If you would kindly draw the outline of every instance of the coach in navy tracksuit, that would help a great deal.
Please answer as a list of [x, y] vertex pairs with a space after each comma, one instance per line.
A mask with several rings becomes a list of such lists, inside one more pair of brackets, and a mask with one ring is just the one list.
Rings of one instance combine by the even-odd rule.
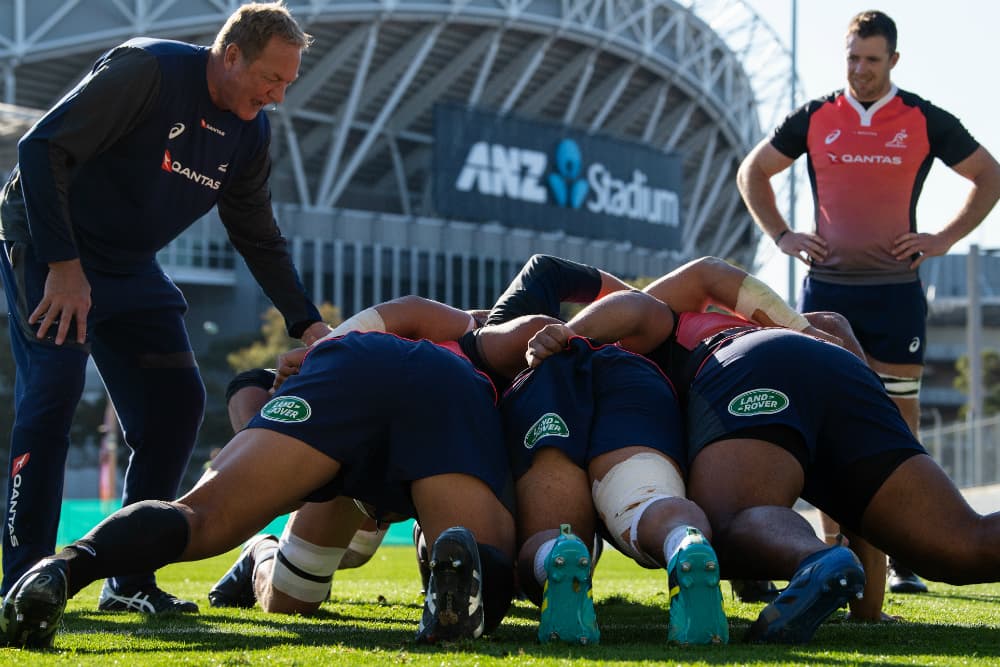
[[[3, 526], [3, 594], [36, 561], [54, 551], [70, 425], [83, 388], [87, 357], [92, 354], [122, 423], [126, 442], [132, 451], [124, 485], [123, 503], [176, 497], [204, 411], [205, 393], [184, 325], [185, 298], [156, 262], [156, 253], [215, 205], [232, 241], [271, 300], [283, 314], [289, 334], [309, 343], [329, 331], [302, 287], [272, 213], [268, 184], [270, 127], [262, 106], [283, 101], [286, 86], [297, 77], [301, 54], [311, 41], [281, 3], [243, 6], [230, 17], [211, 48], [155, 39], [133, 39], [101, 56], [90, 73], [20, 140], [17, 166], [3, 189], [0, 207], [0, 272], [10, 309], [10, 333], [17, 370], [8, 488]], [[153, 574], [124, 572], [104, 586], [101, 610], [197, 611], [197, 606], [157, 589]]]

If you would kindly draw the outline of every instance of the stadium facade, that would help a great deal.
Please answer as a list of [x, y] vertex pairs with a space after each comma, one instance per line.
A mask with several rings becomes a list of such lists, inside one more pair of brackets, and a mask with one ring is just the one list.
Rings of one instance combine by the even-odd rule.
[[[317, 302], [332, 301], [346, 316], [370, 304], [412, 292], [468, 308], [489, 305], [527, 256], [540, 251], [587, 262], [629, 278], [659, 275], [692, 258], [710, 253], [752, 267], [758, 235], [733, 185], [738, 162], [776, 120], [774, 109], [787, 108], [788, 57], [776, 36], [742, 1], [680, 2], [645, 0], [386, 0], [365, 2], [288, 0], [288, 5], [315, 39], [283, 104], [271, 110], [274, 210], [308, 289]], [[12, 134], [65, 93], [104, 50], [134, 35], [160, 36], [207, 44], [238, 2], [213, 0], [8, 0], [0, 19], [0, 116]], [[161, 263], [188, 295], [195, 347], [220, 328], [227, 334], [256, 329], [267, 303], [226, 240], [222, 226], [209, 215], [161, 253]], [[8, 141], [2, 167], [7, 170], [15, 161]]]

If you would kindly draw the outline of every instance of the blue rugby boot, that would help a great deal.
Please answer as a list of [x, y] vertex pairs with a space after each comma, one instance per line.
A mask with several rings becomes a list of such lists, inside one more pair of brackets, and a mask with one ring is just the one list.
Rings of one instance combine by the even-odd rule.
[[416, 637], [417, 643], [435, 643], [439, 641], [452, 641], [481, 637], [485, 628], [485, 618], [482, 595], [482, 568], [477, 544], [471, 531], [463, 527], [450, 527], [440, 534], [433, 544], [429, 564], [430, 573], [423, 612]]
[[842, 546], [835, 546], [816, 553], [804, 560], [787, 586], [773, 602], [764, 607], [756, 621], [750, 627], [745, 640], [751, 642], [804, 643], [810, 640], [821, 623], [837, 609], [847, 604], [851, 598], [861, 598], [865, 582], [864, 569], [852, 551]]
[[668, 630], [668, 641], [683, 644], [728, 644], [729, 634], [728, 622], [723, 610], [718, 559], [714, 550], [698, 529], [689, 527], [680, 547], [671, 559], [667, 566], [670, 606], [670, 614]]
[[68, 598], [68, 565], [64, 560], [46, 559], [36, 564], [23, 575], [8, 592], [3, 601], [2, 620], [6, 642], [9, 646], [33, 648], [52, 648], [54, 636], [60, 624]]
[[545, 561], [546, 581], [544, 585], [538, 636], [541, 643], [545, 643], [554, 640], [577, 644], [598, 644], [600, 637], [592, 596], [591, 577], [591, 559], [586, 544], [572, 533], [569, 524], [561, 524], [561, 531]]

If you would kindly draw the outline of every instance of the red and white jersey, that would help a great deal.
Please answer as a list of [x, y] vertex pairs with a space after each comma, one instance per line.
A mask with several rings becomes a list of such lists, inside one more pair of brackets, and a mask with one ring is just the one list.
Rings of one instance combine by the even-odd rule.
[[814, 198], [816, 232], [828, 242], [830, 253], [822, 263], [814, 264], [811, 271], [816, 277], [836, 282], [900, 282], [917, 278], [906, 261], [897, 261], [890, 253], [894, 239], [906, 232], [916, 230], [916, 202], [935, 156], [951, 167], [969, 156], [980, 146], [956, 117], [923, 99], [893, 86], [887, 95], [866, 108], [844, 89], [810, 102], [788, 116], [776, 130], [770, 144], [792, 160], [807, 152], [808, 170]]

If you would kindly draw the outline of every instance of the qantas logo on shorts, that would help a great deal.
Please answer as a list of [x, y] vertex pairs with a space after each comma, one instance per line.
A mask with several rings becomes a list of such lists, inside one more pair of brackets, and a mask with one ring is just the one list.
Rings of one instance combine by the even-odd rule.
[[524, 437], [524, 446], [529, 449], [533, 448], [541, 439], [548, 436], [561, 437], [569, 437], [569, 430], [564, 420], [557, 413], [546, 413], [533, 424]]
[[311, 407], [305, 400], [299, 397], [289, 395], [274, 398], [264, 405], [260, 413], [263, 418], [276, 422], [291, 423], [307, 421], [311, 415]]
[[729, 413], [736, 416], [752, 416], [766, 414], [772, 414], [780, 412], [787, 408], [789, 404], [789, 398], [782, 392], [777, 390], [762, 388], [744, 392], [735, 397], [728, 405]]

